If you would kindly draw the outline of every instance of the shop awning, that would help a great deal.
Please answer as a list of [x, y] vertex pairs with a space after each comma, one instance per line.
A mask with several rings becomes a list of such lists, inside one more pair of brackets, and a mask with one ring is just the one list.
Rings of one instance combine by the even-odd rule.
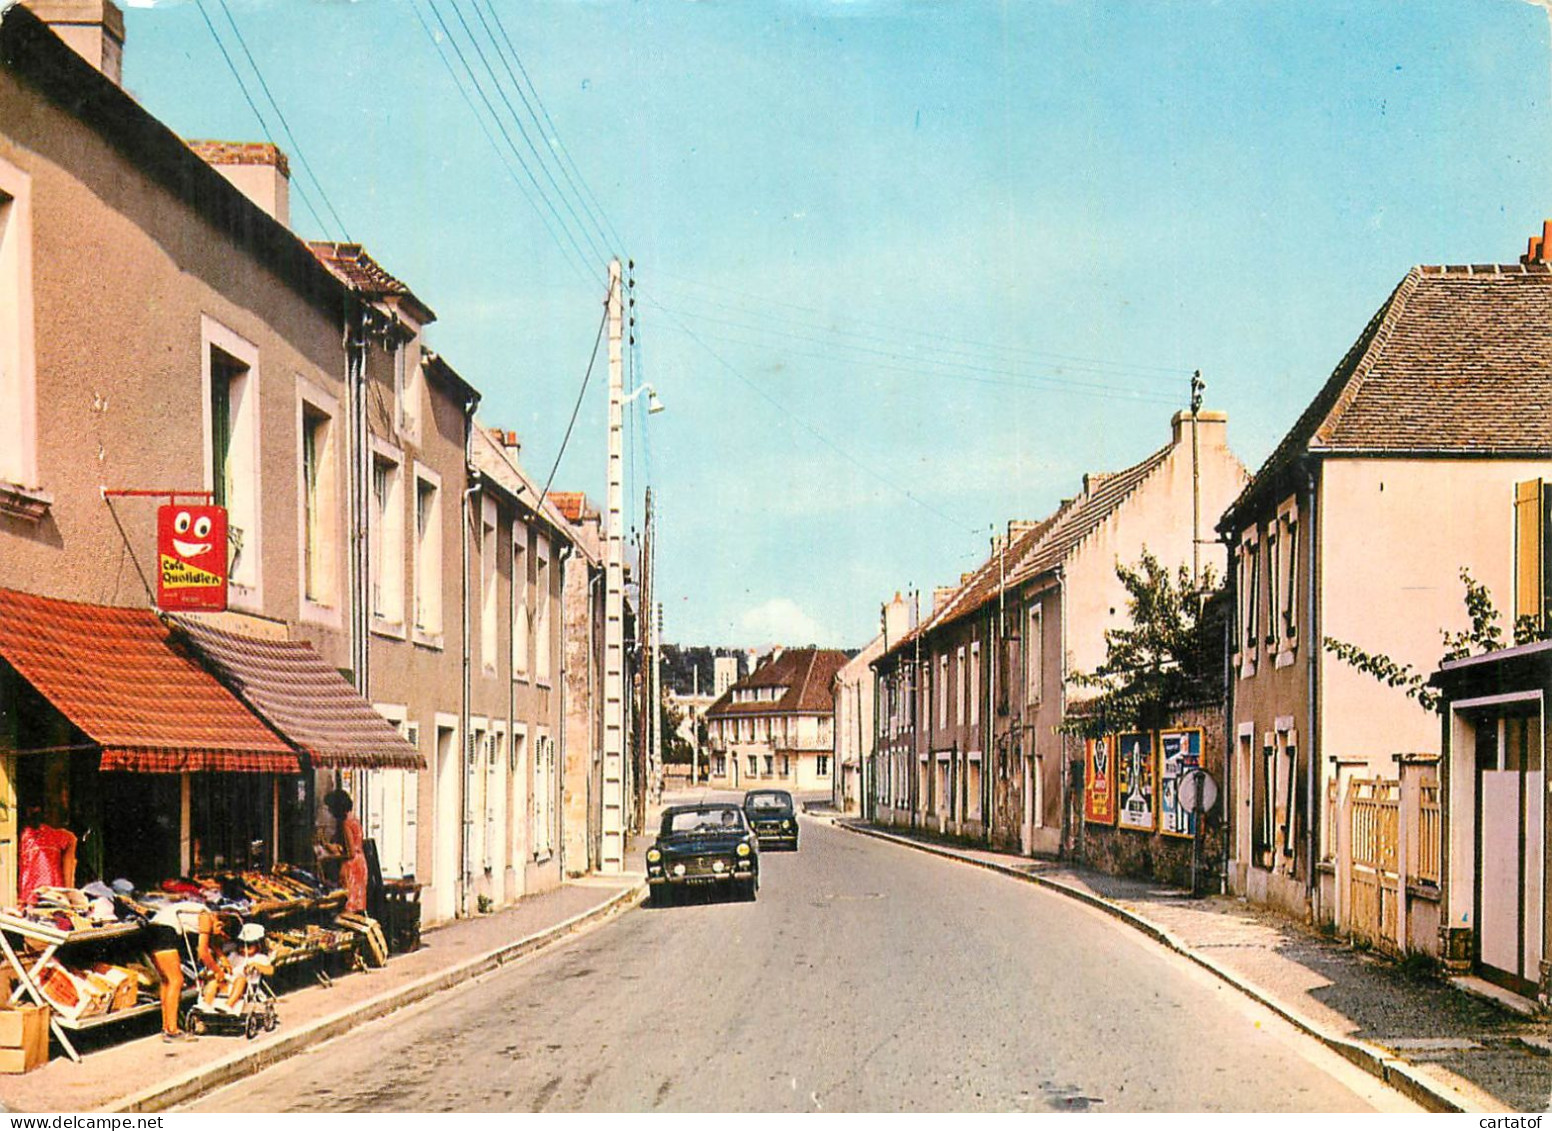
[[254, 711], [307, 756], [315, 768], [363, 768], [425, 770], [425, 759], [333, 668], [306, 642], [261, 639], [227, 632], [189, 618], [175, 617], [173, 623], [217, 675]]
[[171, 632], [150, 610], [117, 608], [62, 601], [0, 588], [0, 655], [32, 686], [101, 749], [101, 769], [175, 773], [197, 771], [299, 773], [296, 753], [172, 638]]

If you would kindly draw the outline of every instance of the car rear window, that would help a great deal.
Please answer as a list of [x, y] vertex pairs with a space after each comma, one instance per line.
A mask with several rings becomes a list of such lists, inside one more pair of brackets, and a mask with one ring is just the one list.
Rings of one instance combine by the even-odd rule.
[[790, 799], [777, 794], [757, 794], [750, 797], [746, 803], [749, 808], [759, 810], [767, 810], [786, 811], [791, 809]]
[[663, 831], [668, 833], [741, 831], [744, 825], [738, 808], [720, 806], [667, 814]]

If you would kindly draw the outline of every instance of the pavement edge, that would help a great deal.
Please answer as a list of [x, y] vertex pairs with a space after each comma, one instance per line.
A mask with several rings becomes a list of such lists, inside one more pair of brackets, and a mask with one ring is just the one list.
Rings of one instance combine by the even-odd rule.
[[1050, 890], [1109, 914], [1191, 961], [1270, 1010], [1361, 1069], [1430, 1111], [1456, 1113], [1491, 1113], [1511, 1111], [1485, 1093], [1469, 1097], [1462, 1090], [1431, 1079], [1415, 1066], [1369, 1044], [1335, 1034], [1273, 997], [1252, 982], [1223, 967], [1151, 921], [1110, 900], [1046, 877], [961, 853], [951, 847], [932, 844], [847, 821], [830, 819], [830, 824], [859, 835], [867, 836], [999, 873]]
[[428, 974], [415, 981], [329, 1015], [289, 1033], [132, 1094], [99, 1110], [115, 1114], [158, 1112], [188, 1102], [236, 1080], [264, 1070], [346, 1032], [539, 951], [567, 937], [605, 921], [640, 904], [646, 898], [646, 884], [639, 881], [588, 910], [446, 969]]

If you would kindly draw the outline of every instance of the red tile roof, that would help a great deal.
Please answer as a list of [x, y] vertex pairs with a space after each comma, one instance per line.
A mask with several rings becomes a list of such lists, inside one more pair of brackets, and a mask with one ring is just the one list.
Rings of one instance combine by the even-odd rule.
[[168, 629], [150, 610], [114, 608], [62, 601], [0, 588], [0, 654], [30, 684], [102, 750], [102, 769], [156, 772], [218, 771], [299, 773], [296, 753], [251, 712], [187, 651], [174, 642]]
[[306, 642], [260, 639], [223, 631], [189, 618], [173, 617], [173, 625], [188, 637], [195, 651], [252, 710], [307, 755], [314, 768], [371, 768], [425, 770], [427, 761], [349, 683]]
[[412, 293], [408, 286], [385, 270], [360, 244], [329, 241], [308, 241], [308, 246], [316, 258], [346, 285], [370, 298], [378, 299], [401, 298], [419, 307], [427, 322], [435, 320], [435, 314]]
[[1552, 272], [1544, 262], [1525, 264], [1412, 268], [1380, 308], [1319, 391], [1225, 515], [1221, 527], [1233, 525], [1233, 516], [1271, 491], [1304, 454], [1552, 456]]
[[283, 176], [290, 177], [289, 163], [285, 154], [275, 145], [265, 142], [242, 142], [189, 139], [187, 143], [190, 149], [208, 163], [214, 165], [247, 165], [275, 167]]
[[598, 511], [588, 503], [587, 496], [582, 492], [552, 492], [547, 495], [547, 499], [571, 522], [579, 522], [585, 517], [593, 518], [598, 516]]
[[[775, 659], [763, 665], [731, 686], [706, 712], [707, 717], [725, 717], [749, 715], [812, 714], [833, 714], [832, 680], [849, 659], [845, 651], [834, 649], [803, 648], [785, 650]], [[734, 691], [759, 687], [782, 687], [787, 689], [777, 700], [734, 703]]]

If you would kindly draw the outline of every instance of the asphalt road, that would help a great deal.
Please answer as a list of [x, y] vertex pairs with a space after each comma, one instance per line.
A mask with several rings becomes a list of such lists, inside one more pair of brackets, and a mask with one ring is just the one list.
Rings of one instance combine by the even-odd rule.
[[1414, 1111], [1410, 1103], [1199, 969], [1097, 911], [1005, 877], [804, 820], [801, 852], [764, 854], [757, 903], [701, 901], [632, 912], [611, 925], [353, 1033], [207, 1097], [199, 1111], [817, 1111], [855, 1110], [1150, 1111]]

